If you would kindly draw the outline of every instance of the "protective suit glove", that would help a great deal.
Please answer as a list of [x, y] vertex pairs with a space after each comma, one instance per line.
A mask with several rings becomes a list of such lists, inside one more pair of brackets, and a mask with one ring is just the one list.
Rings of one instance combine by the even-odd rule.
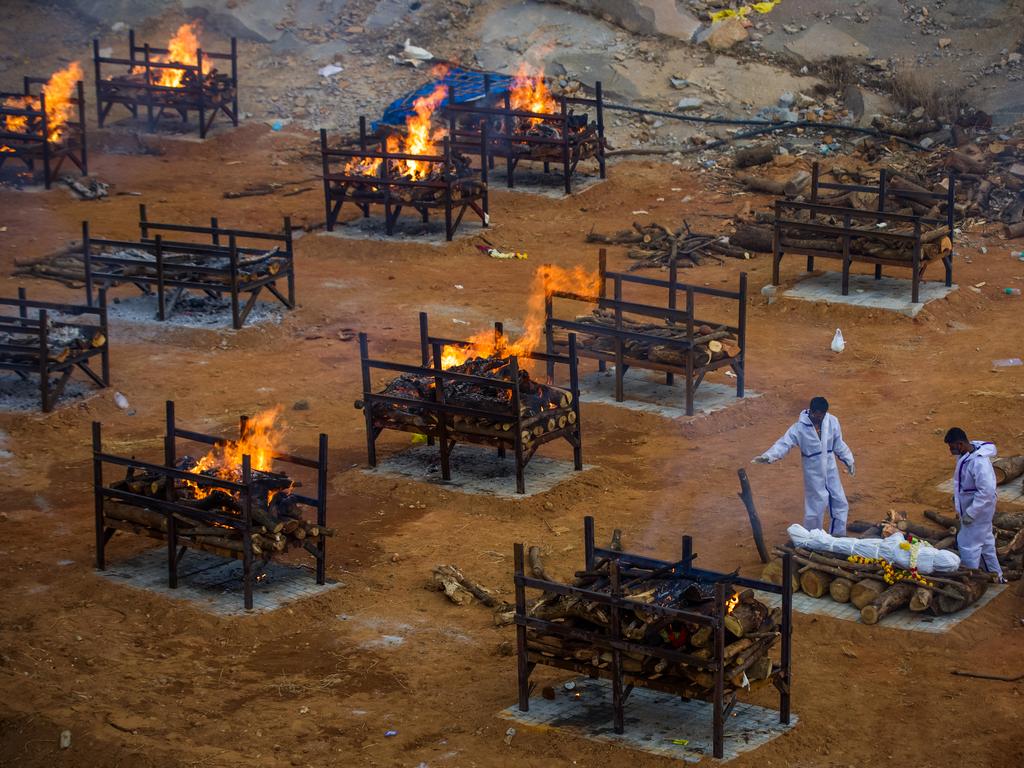
[[758, 464], [767, 464], [771, 462], [767, 455], [762, 454], [754, 458], [751, 463]]
[[974, 522], [974, 518], [970, 515], [966, 514], [961, 514], [961, 521], [963, 525], [968, 526]]
[[856, 471], [855, 464], [851, 463], [848, 467], [847, 469], [849, 476], [853, 477], [856, 475]]

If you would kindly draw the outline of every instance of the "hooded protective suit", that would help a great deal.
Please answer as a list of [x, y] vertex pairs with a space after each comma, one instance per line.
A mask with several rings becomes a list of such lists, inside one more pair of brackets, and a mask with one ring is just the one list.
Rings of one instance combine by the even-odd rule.
[[975, 449], [959, 457], [954, 472], [954, 505], [962, 524], [956, 539], [962, 563], [966, 568], [978, 568], [983, 561], [985, 570], [1003, 576], [998, 560], [992, 524], [996, 508], [997, 483], [990, 459], [996, 455], [996, 446], [991, 442], [971, 441]]
[[837, 457], [853, 472], [854, 460], [851, 450], [843, 440], [838, 419], [830, 413], [825, 414], [821, 427], [820, 437], [806, 409], [795, 424], [762, 456], [770, 463], [780, 460], [793, 448], [799, 448], [802, 458], [805, 492], [805, 514], [803, 525], [808, 530], [823, 529], [824, 511], [828, 508], [831, 519], [829, 533], [834, 536], [845, 536], [849, 506], [841, 483], [835, 458]]

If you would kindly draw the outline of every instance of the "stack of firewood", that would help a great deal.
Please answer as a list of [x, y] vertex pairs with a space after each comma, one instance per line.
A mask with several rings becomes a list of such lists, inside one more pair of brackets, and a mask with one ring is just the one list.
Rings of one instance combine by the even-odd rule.
[[[735, 334], [723, 326], [716, 328], [706, 325], [696, 326], [694, 338], [687, 337], [687, 328], [683, 326], [646, 322], [623, 317], [622, 330], [652, 337], [650, 341], [630, 338], [623, 341], [626, 358], [647, 359], [664, 364], [685, 366], [687, 356], [687, 347], [693, 346], [695, 367], [703, 367], [714, 361], [737, 357], [741, 351]], [[596, 309], [590, 314], [575, 317], [575, 322], [610, 329], [616, 328], [615, 313], [609, 310]], [[589, 336], [584, 332], [577, 331], [580, 345], [585, 348], [609, 352], [615, 351], [616, 339], [601, 335]], [[685, 346], [658, 343], [657, 338], [685, 341]], [[556, 334], [553, 340], [557, 343], [566, 343], [565, 334]]]
[[[216, 103], [232, 90], [233, 86], [230, 75], [221, 73], [214, 69], [200, 76], [196, 68], [184, 69], [180, 85], [175, 88], [168, 88], [160, 91], [158, 101], [170, 101], [178, 97], [184, 99], [194, 99], [194, 92], [201, 86], [208, 104]], [[112, 76], [108, 81], [114, 90], [135, 97], [140, 89], [148, 84], [157, 86], [160, 73], [164, 68], [150, 70], [150, 78], [147, 82], [147, 71], [140, 66], [136, 71], [126, 74]]]
[[[47, 346], [47, 360], [51, 363], [63, 363], [74, 353], [101, 347], [106, 343], [106, 336], [100, 328], [92, 329], [62, 325], [48, 318]], [[39, 355], [39, 326], [26, 326], [20, 329], [15, 329], [15, 324], [9, 324], [9, 330], [0, 331], [0, 357], [8, 361], [37, 362]]]
[[[623, 596], [636, 606], [622, 611], [621, 622], [623, 635], [636, 646], [665, 647], [709, 661], [714, 655], [714, 633], [710, 626], [666, 621], [661, 615], [644, 611], [644, 604], [654, 604], [709, 615], [714, 611], [713, 584], [677, 578], [649, 578], [625, 583]], [[780, 638], [781, 608], [769, 609], [749, 588], [733, 595], [729, 611], [723, 620], [726, 632], [724, 655], [726, 688], [740, 688], [744, 683], [768, 680], [774, 668], [768, 652]], [[607, 607], [578, 596], [546, 593], [529, 605], [528, 615], [585, 632], [607, 633], [610, 619]], [[713, 691], [714, 679], [709, 671], [651, 656], [636, 648], [622, 653], [624, 672], [633, 675], [642, 675], [650, 680], [673, 681], [692, 698], [706, 698]], [[529, 650], [551, 657], [591, 665], [597, 669], [607, 668], [611, 661], [610, 653], [593, 647], [584, 640], [550, 634], [531, 628], [528, 635]], [[608, 564], [604, 562], [594, 572], [578, 574], [575, 584], [599, 592], [610, 592]], [[533, 575], [546, 579], [535, 555], [531, 557]]]
[[941, 178], [951, 169], [957, 171], [957, 200], [965, 214], [983, 217], [990, 221], [1002, 221], [1007, 236], [1013, 238], [1024, 237], [1024, 137], [1007, 138], [993, 134], [979, 137], [972, 141], [956, 148], [948, 147], [932, 155], [932, 160], [925, 172], [929, 178]]
[[[318, 537], [334, 535], [334, 530], [303, 520], [303, 507], [290, 492], [298, 485], [283, 473], [252, 470], [252, 485], [257, 491], [250, 508], [253, 527], [251, 542], [253, 554], [269, 558], [292, 547], [314, 550]], [[114, 482], [108, 487], [155, 499], [171, 499], [177, 504], [194, 507], [197, 511], [215, 512], [226, 517], [242, 517], [242, 506], [238, 495], [156, 472], [140, 472], [129, 466], [124, 480]], [[241, 531], [228, 525], [212, 525], [201, 518], [174, 512], [177, 534], [183, 543], [228, 557], [237, 557], [243, 550]], [[167, 538], [167, 516], [140, 506], [108, 501], [104, 507], [106, 525], [159, 539]], [[184, 457], [177, 462], [177, 469], [194, 472], [197, 464], [194, 458]], [[218, 476], [217, 469], [196, 472], [203, 475]], [[240, 483], [240, 476], [229, 479]]]
[[[493, 418], [453, 415], [449, 427], [467, 434], [511, 439], [516, 424], [511, 413], [510, 389], [447, 378], [443, 382], [444, 397], [447, 404], [494, 412]], [[520, 369], [518, 383], [520, 393], [521, 439], [527, 445], [547, 433], [565, 428], [576, 423], [577, 417], [573, 406], [573, 394], [568, 390], [534, 381], [526, 370]], [[378, 403], [373, 406], [374, 425], [379, 428], [406, 429], [413, 427], [435, 429], [440, 422], [438, 412], [411, 404]], [[432, 375], [404, 374], [386, 384], [383, 394], [423, 401], [434, 400], [435, 379]], [[508, 382], [512, 381], [510, 359], [498, 357], [477, 357], [445, 370]], [[357, 400], [356, 408], [364, 408], [364, 403]]]
[[748, 250], [730, 243], [728, 238], [717, 235], [693, 232], [685, 221], [682, 226], [673, 230], [656, 223], [642, 225], [634, 222], [632, 229], [623, 230], [610, 234], [604, 234], [592, 231], [587, 235], [586, 242], [632, 246], [627, 252], [627, 256], [638, 261], [629, 271], [645, 268], [664, 267], [674, 265], [687, 268], [702, 265], [706, 257], [723, 264], [722, 256], [744, 259], [751, 258]]
[[[55, 280], [71, 287], [78, 288], [84, 286], [85, 274], [84, 258], [80, 241], [73, 241], [67, 247], [43, 257], [15, 261], [14, 275], [23, 275]], [[168, 272], [172, 272], [175, 279], [209, 282], [227, 280], [228, 256], [201, 256], [178, 251], [163, 253], [164, 265]], [[249, 254], [239, 254], [238, 267], [240, 276], [245, 279], [254, 279], [276, 275], [287, 263], [287, 257], [275, 248], [263, 253]], [[152, 252], [141, 249], [123, 249], [116, 251], [108, 251], [102, 255], [139, 261], [137, 265], [111, 268], [123, 270], [121, 274], [129, 281], [132, 275], [155, 276], [155, 256]], [[216, 275], [206, 271], [207, 267], [225, 270], [225, 275]], [[203, 272], [190, 272], [189, 267], [204, 268]]]

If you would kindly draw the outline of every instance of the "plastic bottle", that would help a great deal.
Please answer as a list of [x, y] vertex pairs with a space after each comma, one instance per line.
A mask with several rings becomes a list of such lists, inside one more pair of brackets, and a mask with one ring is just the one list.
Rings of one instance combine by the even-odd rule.
[[1024, 251], [1011, 251], [1010, 254], [1011, 258], [1015, 258], [1021, 261], [1024, 261]]
[[1010, 296], [1020, 296], [1022, 291], [1018, 288], [1007, 287], [1003, 289], [1003, 293]]

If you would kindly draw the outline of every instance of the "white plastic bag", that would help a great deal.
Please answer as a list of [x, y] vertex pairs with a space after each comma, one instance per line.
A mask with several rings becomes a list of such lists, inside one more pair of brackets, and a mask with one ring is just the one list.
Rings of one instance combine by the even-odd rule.
[[843, 335], [840, 329], [837, 328], [831, 343], [831, 350], [836, 353], [841, 353], [845, 348], [845, 343]]

